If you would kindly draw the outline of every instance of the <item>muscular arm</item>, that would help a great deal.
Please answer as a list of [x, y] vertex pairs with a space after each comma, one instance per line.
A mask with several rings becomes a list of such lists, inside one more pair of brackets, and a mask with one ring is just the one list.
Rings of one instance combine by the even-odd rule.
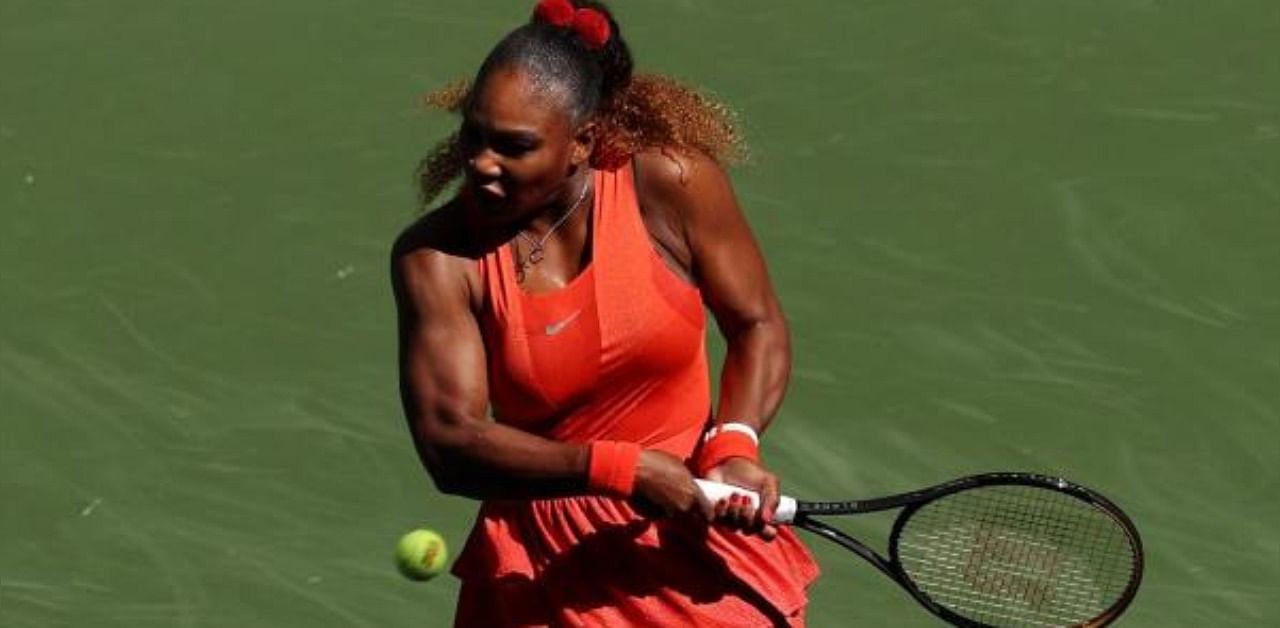
[[465, 268], [467, 261], [430, 249], [407, 251], [398, 246], [392, 261], [392, 276], [399, 318], [400, 387], [403, 405], [420, 459], [441, 491], [476, 498], [548, 497], [585, 492], [589, 451], [581, 445], [552, 441], [486, 419], [488, 392], [484, 349], [478, 325], [471, 308], [471, 296]]
[[[722, 371], [720, 394], [714, 422], [744, 422], [762, 433], [771, 421], [785, 394], [790, 372], [789, 332], [759, 249], [732, 192], [728, 177], [718, 165], [705, 156], [647, 153], [637, 162], [641, 172], [639, 184], [646, 207], [675, 219], [666, 221], [681, 237], [668, 239], [664, 247], [691, 271], [728, 344]], [[759, 510], [722, 500], [714, 506], [715, 519], [771, 539], [779, 532], [771, 522], [780, 496], [779, 478], [756, 462], [737, 456], [728, 458], [705, 473], [707, 478], [749, 488], [762, 495]]]
[[787, 324], [771, 285], [761, 252], [737, 203], [727, 176], [715, 162], [702, 155], [645, 153], [638, 161], [642, 191], [646, 205], [674, 218], [682, 232], [688, 264], [728, 346], [722, 371], [719, 402], [716, 411], [716, 422], [735, 421], [746, 423], [763, 432], [780, 406], [788, 383], [791, 359]]

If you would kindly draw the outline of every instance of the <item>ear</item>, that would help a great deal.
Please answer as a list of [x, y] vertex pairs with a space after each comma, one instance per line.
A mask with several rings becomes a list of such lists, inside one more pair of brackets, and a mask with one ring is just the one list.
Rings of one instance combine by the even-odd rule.
[[573, 136], [573, 144], [571, 158], [572, 165], [576, 168], [588, 162], [595, 147], [596, 139], [598, 128], [594, 121], [589, 121], [578, 127]]

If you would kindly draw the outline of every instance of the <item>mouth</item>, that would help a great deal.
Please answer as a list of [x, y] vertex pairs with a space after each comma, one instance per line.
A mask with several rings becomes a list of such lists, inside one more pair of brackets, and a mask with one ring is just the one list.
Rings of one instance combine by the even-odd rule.
[[488, 201], [500, 201], [506, 199], [506, 193], [499, 181], [491, 181], [487, 183], [474, 182], [472, 185], [473, 189], [483, 198]]

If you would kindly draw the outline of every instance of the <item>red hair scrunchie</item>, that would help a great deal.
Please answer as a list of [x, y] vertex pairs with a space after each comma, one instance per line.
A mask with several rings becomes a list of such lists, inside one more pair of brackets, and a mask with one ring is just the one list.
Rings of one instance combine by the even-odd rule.
[[571, 27], [588, 47], [592, 49], [598, 49], [602, 47], [609, 41], [611, 33], [610, 25], [607, 17], [598, 11], [589, 8], [576, 11], [574, 15]]
[[575, 16], [576, 9], [569, 0], [542, 0], [536, 5], [533, 18], [537, 21], [559, 27], [567, 27], [572, 23]]
[[590, 8], [578, 9], [568, 0], [542, 0], [536, 5], [533, 16], [536, 21], [563, 28], [569, 27], [589, 49], [599, 49], [607, 43], [611, 36], [611, 28], [608, 18], [601, 12]]

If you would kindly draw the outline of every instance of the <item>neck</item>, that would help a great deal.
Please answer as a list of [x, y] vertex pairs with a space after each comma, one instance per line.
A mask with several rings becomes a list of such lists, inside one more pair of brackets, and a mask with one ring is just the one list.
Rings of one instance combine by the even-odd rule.
[[591, 170], [584, 167], [581, 172], [568, 178], [561, 193], [556, 201], [541, 210], [528, 221], [523, 231], [536, 238], [542, 237], [571, 218], [568, 214], [582, 212], [587, 204], [587, 198], [590, 194]]

